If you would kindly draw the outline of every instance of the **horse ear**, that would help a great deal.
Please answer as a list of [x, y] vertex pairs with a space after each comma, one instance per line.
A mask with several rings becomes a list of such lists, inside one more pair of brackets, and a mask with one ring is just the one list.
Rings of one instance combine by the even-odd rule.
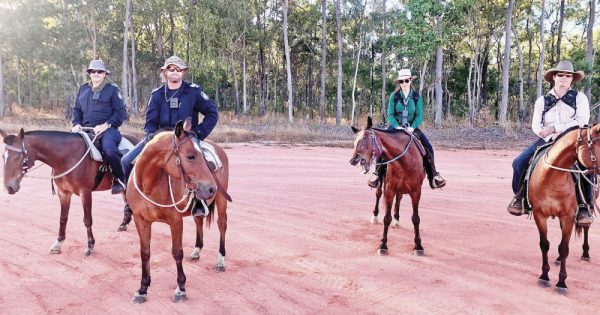
[[4, 130], [0, 130], [0, 135], [2, 138], [6, 138], [9, 134], [5, 131]]
[[368, 117], [366, 130], [367, 129], [368, 129], [372, 128], [373, 122], [372, 124], [372, 119], [369, 115]]
[[19, 138], [22, 139], [24, 138], [24, 130], [25, 129], [21, 128], [18, 135]]
[[183, 124], [183, 129], [188, 132], [192, 130], [192, 121], [191, 117], [187, 117], [189, 118], [186, 118], [184, 123]]
[[357, 134], [358, 133], [360, 129], [357, 128], [353, 126], [351, 126], [351, 128], [354, 134]]
[[178, 121], [175, 127], [174, 133], [175, 131], [175, 135], [179, 140], [184, 133], [183, 124], [184, 124], [182, 120]]

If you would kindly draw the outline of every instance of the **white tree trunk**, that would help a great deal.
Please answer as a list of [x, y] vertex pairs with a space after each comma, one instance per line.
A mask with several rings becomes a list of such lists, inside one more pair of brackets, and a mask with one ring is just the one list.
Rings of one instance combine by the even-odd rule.
[[507, 122], [508, 103], [509, 95], [509, 77], [511, 48], [512, 38], [511, 26], [512, 22], [512, 12], [514, 4], [514, 0], [510, 0], [507, 5], [506, 16], [505, 43], [504, 59], [503, 63], [502, 76], [502, 99], [501, 104], [500, 115], [499, 120], [501, 125], [505, 126]]
[[326, 10], [326, 6], [327, 0], [322, 0], [321, 4], [322, 10], [322, 39], [321, 62], [321, 85], [320, 104], [320, 108], [319, 113], [321, 122], [323, 122], [325, 118], [325, 96], [326, 90], [325, 92], [326, 84], [326, 66], [327, 46], [326, 33], [327, 35], [326, 26], [326, 19], [327, 15]]
[[3, 57], [1, 53], [0, 55], [0, 117], [4, 117], [4, 112], [5, 104], [4, 97], [5, 99], [4, 90], [4, 84], [3, 65]]
[[362, 45], [363, 37], [361, 37], [359, 41], [359, 45], [357, 53], [356, 62], [355, 72], [354, 75], [352, 91], [352, 106], [351, 121], [351, 125], [354, 125], [355, 112], [356, 104], [355, 96], [357, 77], [358, 70], [360, 63], [360, 58]]
[[128, 82], [128, 43], [129, 23], [131, 16], [130, 9], [131, 11], [131, 0], [126, 0], [126, 10], [124, 22], [123, 42], [122, 71], [121, 80], [122, 78], [121, 86], [121, 90], [123, 94], [124, 100], [126, 105], [131, 104], [130, 101], [128, 91], [129, 91]]
[[291, 124], [293, 121], [293, 95], [292, 84], [290, 52], [288, 38], [288, 0], [284, 0], [283, 15], [284, 13], [284, 22], [283, 26], [284, 30], [284, 42], [286, 61], [287, 80], [288, 96], [288, 119]]
[[337, 31], [338, 53], [338, 62], [337, 85], [337, 91], [336, 114], [336, 124], [338, 127], [341, 123], [342, 107], [342, 63], [343, 51], [342, 46], [341, 23], [341, 17], [340, 0], [336, 0], [335, 4], [336, 6], [336, 19]]
[[443, 51], [441, 46], [436, 49], [436, 58], [435, 81], [434, 85], [435, 93], [435, 97], [436, 107], [435, 118], [434, 123], [436, 127], [440, 127], [442, 122], [442, 113], [443, 115], [442, 101], [443, 97], [442, 93], [442, 80], [443, 58]]
[[542, 0], [541, 4], [540, 25], [540, 58], [538, 66], [537, 77], [537, 91], [536, 95], [538, 99], [542, 94], [543, 75], [544, 67], [545, 54], [544, 31], [544, 26], [545, 4], [545, 0]]
[[524, 91], [524, 87], [523, 66], [524, 60], [523, 54], [518, 37], [517, 36], [517, 32], [513, 31], [514, 35], [516, 39], [516, 44], [517, 52], [519, 60], [519, 74], [518, 72], [519, 80], [519, 112], [518, 117], [519, 123], [522, 123], [525, 117]]
[[132, 81], [132, 98], [130, 108], [133, 113], [138, 113], [138, 103], [139, 101], [137, 83], [136, 57], [135, 34], [133, 27], [133, 23], [131, 23], [131, 59]]
[[592, 102], [591, 97], [591, 90], [592, 78], [594, 59], [593, 34], [594, 27], [595, 23], [595, 4], [596, 0], [590, 0], [590, 7], [589, 20], [587, 30], [587, 42], [586, 61], [589, 69], [586, 74], [587, 79], [586, 80], [585, 90], [584, 90], [589, 102]]
[[386, 12], [386, 0], [383, 0], [383, 26], [382, 41], [383, 41], [381, 58], [382, 76], [381, 105], [381, 112], [382, 122], [386, 122], [387, 118], [386, 94], [386, 44], [387, 25]]
[[234, 47], [232, 47], [230, 52], [230, 65], [233, 75], [234, 86], [235, 94], [235, 110], [239, 115], [240, 109], [239, 86], [238, 84], [236, 67], [235, 66], [235, 60], [233, 55], [234, 49]]
[[246, 37], [245, 26], [244, 28], [244, 36], [242, 39], [242, 101], [243, 115], [247, 115], [247, 83], [246, 78], [247, 80], [246, 69], [246, 46], [245, 35]]

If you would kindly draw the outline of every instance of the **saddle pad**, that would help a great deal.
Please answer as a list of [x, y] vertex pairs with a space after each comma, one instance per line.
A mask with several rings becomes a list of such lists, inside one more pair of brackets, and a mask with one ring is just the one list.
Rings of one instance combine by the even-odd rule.
[[194, 143], [196, 147], [197, 150], [203, 150], [200, 152], [202, 152], [205, 158], [209, 165], [213, 164], [215, 167], [214, 169], [210, 168], [213, 172], [221, 168], [222, 167], [222, 163], [219, 158], [215, 150], [214, 146], [206, 142], [203, 142], [197, 139], [194, 139]]
[[87, 149], [90, 149], [90, 158], [96, 161], [101, 162], [103, 161], [102, 156], [99, 150], [95, 147], [90, 138], [88, 133], [81, 131], [77, 132], [83, 137]]

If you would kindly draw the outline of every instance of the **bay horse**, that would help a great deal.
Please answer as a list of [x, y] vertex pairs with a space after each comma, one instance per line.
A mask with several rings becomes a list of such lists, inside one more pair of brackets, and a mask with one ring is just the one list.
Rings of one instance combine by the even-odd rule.
[[[364, 174], [369, 172], [371, 164], [381, 158], [386, 161], [387, 169], [383, 183], [383, 192], [386, 212], [384, 218], [383, 238], [377, 252], [381, 255], [386, 255], [388, 250], [387, 241], [388, 229], [392, 220], [391, 209], [395, 197], [398, 208], [403, 194], [407, 194], [411, 197], [413, 211], [412, 220], [415, 235], [414, 240], [414, 254], [419, 255], [424, 255], [424, 248], [422, 247], [419, 229], [420, 221], [418, 210], [421, 194], [421, 189], [425, 174], [422, 155], [415, 142], [416, 140], [414, 136], [404, 131], [395, 130], [387, 131], [372, 128], [372, 119], [368, 116], [367, 127], [363, 130], [351, 127], [356, 136], [350, 165], [361, 165]], [[374, 216], [378, 214], [374, 210]]]
[[589, 259], [587, 239], [587, 228], [574, 223], [577, 209], [576, 188], [572, 176], [572, 166], [577, 160], [584, 167], [597, 175], [598, 171], [597, 158], [600, 154], [600, 123], [592, 127], [588, 126], [579, 128], [566, 133], [560, 137], [536, 164], [528, 181], [528, 191], [529, 201], [532, 207], [533, 215], [540, 237], [540, 247], [542, 254], [542, 272], [538, 280], [539, 286], [550, 287], [548, 253], [550, 244], [547, 238], [547, 221], [549, 217], [558, 217], [562, 234], [562, 238], [558, 248], [560, 265], [559, 279], [556, 285], [556, 290], [561, 294], [567, 294], [566, 277], [567, 279], [566, 262], [569, 252], [569, 242], [575, 226], [578, 235], [583, 227], [585, 231], [583, 259]]
[[[189, 216], [192, 199], [206, 200], [210, 210], [206, 218], [206, 224], [209, 228], [213, 218], [215, 204], [218, 212], [218, 225], [220, 233], [219, 255], [214, 269], [218, 272], [224, 271], [225, 243], [225, 235], [227, 227], [227, 201], [232, 201], [227, 193], [229, 173], [227, 157], [224, 150], [209, 140], [203, 140], [214, 146], [217, 154], [223, 165], [213, 173], [208, 167], [201, 149], [197, 147], [195, 135], [191, 132], [191, 119], [187, 119], [185, 123], [178, 122], [174, 131], [159, 132], [144, 148], [137, 159], [128, 182], [126, 198], [133, 212], [133, 217], [140, 240], [140, 251], [142, 272], [141, 285], [131, 300], [134, 304], [144, 303], [147, 299], [147, 291], [151, 282], [149, 261], [150, 255], [151, 226], [153, 222], [161, 222], [169, 224], [172, 240], [172, 255], [175, 260], [177, 269], [177, 287], [171, 300], [176, 303], [186, 301], [185, 284], [187, 280], [182, 267], [183, 253], [182, 244], [183, 216]], [[194, 217], [196, 225], [196, 246], [191, 258], [196, 258], [203, 245], [202, 217]]]
[[[66, 228], [72, 195], [75, 194], [81, 198], [84, 214], [84, 224], [87, 230], [87, 247], [84, 253], [87, 257], [93, 253], [95, 241], [92, 231], [92, 191], [102, 191], [111, 189], [112, 183], [112, 172], [106, 172], [96, 188], [96, 177], [102, 163], [89, 158], [87, 147], [81, 135], [70, 132], [41, 130], [25, 132], [22, 127], [17, 135], [9, 135], [5, 130], [0, 130], [0, 134], [5, 144], [4, 161], [4, 186], [10, 195], [19, 192], [21, 180], [36, 161], [41, 161], [52, 168], [53, 180], [57, 187], [61, 210], [58, 237], [51, 247], [50, 254], [60, 254], [62, 244], [66, 237]], [[139, 140], [127, 135], [122, 135], [135, 145]]]

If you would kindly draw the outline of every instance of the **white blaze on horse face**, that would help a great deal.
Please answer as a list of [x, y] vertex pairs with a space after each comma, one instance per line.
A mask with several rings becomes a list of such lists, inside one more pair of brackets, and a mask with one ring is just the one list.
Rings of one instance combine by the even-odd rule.
[[361, 130], [357, 135], [357, 136], [354, 143], [354, 148], [357, 149], [357, 146], [360, 141], [364, 138], [364, 130]]
[[4, 164], [5, 163], [6, 163], [7, 160], [9, 155], [8, 154], [8, 150], [6, 150], [3, 155]]

